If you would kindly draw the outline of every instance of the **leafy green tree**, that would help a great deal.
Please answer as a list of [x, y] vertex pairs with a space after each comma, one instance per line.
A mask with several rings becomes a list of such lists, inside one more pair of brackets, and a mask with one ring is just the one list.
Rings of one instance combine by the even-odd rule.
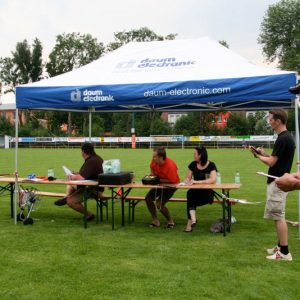
[[273, 132], [271, 128], [268, 124], [266, 119], [260, 119], [255, 123], [254, 132], [255, 135], [269, 135], [273, 134]]
[[113, 122], [113, 114], [109, 113], [97, 113], [97, 115], [99, 115], [103, 121], [103, 128], [104, 132], [102, 133], [110, 132], [112, 130]]
[[173, 40], [178, 35], [176, 34], [169, 34], [166, 36], [162, 36], [157, 34], [148, 28], [146, 27], [141, 27], [141, 28], [128, 31], [123, 31], [115, 33], [114, 34], [115, 41], [108, 44], [107, 49], [107, 51], [112, 51], [130, 42], [141, 42], [152, 41]]
[[[92, 117], [92, 122], [91, 135], [96, 137], [103, 136], [105, 131], [104, 126], [105, 120], [98, 114], [93, 114]], [[83, 134], [84, 136], [88, 136], [89, 132], [88, 130], [88, 126], [86, 123], [85, 126], [83, 128]], [[87, 124], [88, 123], [87, 117], [86, 119], [85, 118]]]
[[[248, 124], [249, 134], [266, 134], [264, 133], [257, 132], [256, 126], [257, 122], [258, 122], [265, 125], [265, 127], [268, 127], [268, 124], [266, 116], [266, 112], [262, 111], [257, 111], [253, 114], [250, 114], [247, 118]], [[259, 126], [258, 128], [260, 128]]]
[[[105, 50], [103, 43], [94, 38], [89, 34], [72, 33], [64, 33], [56, 37], [56, 44], [51, 52], [49, 56], [49, 61], [46, 65], [46, 69], [50, 77], [62, 74], [73, 70], [89, 63], [97, 59], [103, 55]], [[83, 114], [77, 115], [69, 113], [57, 113], [55, 112], [49, 116], [50, 126], [57, 129], [63, 124], [68, 124], [69, 136], [74, 129], [80, 134], [87, 131], [86, 115]]]
[[[137, 136], [148, 136], [152, 134], [158, 135], [162, 135], [166, 134], [167, 135], [172, 134], [172, 130], [171, 126], [160, 118], [160, 113], [156, 112], [149, 113], [135, 113], [135, 132]], [[132, 115], [131, 113], [113, 113], [113, 128], [112, 132], [114, 136], [127, 136], [131, 135]]]
[[155, 118], [152, 122], [150, 129], [150, 135], [168, 135], [172, 134], [172, 129], [168, 122], [166, 122], [159, 118]]
[[113, 136], [128, 136], [130, 135], [131, 123], [131, 114], [129, 113], [114, 113], [113, 116], [113, 123], [112, 132]]
[[72, 33], [64, 33], [56, 37], [56, 43], [53, 49], [49, 55], [49, 61], [46, 65], [46, 69], [50, 77], [62, 74], [73, 70], [89, 63], [97, 59], [104, 54], [105, 48], [102, 42], [98, 42], [96, 38], [94, 38], [89, 34]]
[[226, 130], [227, 134], [232, 135], [246, 135], [249, 133], [248, 126], [249, 128], [248, 122], [246, 117], [241, 114], [237, 113], [231, 113], [228, 119], [227, 120], [227, 125]]
[[258, 41], [262, 46], [263, 53], [266, 57], [268, 61], [272, 62], [277, 60], [281, 69], [300, 71], [300, 0], [282, 0], [277, 3], [269, 6], [261, 24], [261, 32], [259, 36]]
[[203, 134], [207, 135], [211, 135], [215, 136], [220, 135], [224, 135], [225, 133], [225, 129], [221, 128], [217, 128], [219, 127], [215, 124], [211, 124], [208, 128], [206, 132]]
[[14, 126], [8, 121], [4, 115], [0, 116], [0, 136], [7, 135], [11, 136], [14, 135]]
[[199, 133], [199, 128], [197, 120], [197, 116], [196, 114], [188, 113], [186, 116], [184, 115], [179, 118], [176, 122], [173, 129], [175, 134], [178, 134], [186, 136], [191, 136], [198, 135]]
[[228, 45], [227, 41], [223, 40], [220, 40], [219, 43], [227, 48], [229, 48], [229, 43]]
[[40, 41], [36, 38], [31, 47], [27, 40], [22, 41], [17, 43], [15, 51], [12, 52], [12, 57], [0, 58], [0, 78], [6, 89], [4, 92], [15, 92], [15, 85], [25, 84], [29, 82], [34, 82], [40, 80], [42, 77], [43, 66], [42, 61], [42, 45]]
[[[17, 85], [24, 84], [37, 81], [41, 79], [43, 70], [42, 55], [42, 45], [40, 41], [36, 38], [31, 46], [26, 39], [23, 41], [17, 43], [15, 51], [12, 52], [12, 57], [0, 58], [0, 78], [5, 88], [4, 93], [11, 92], [15, 92], [15, 88]], [[23, 126], [22, 111], [19, 111], [19, 117], [20, 125]], [[26, 119], [29, 119], [29, 112], [25, 110], [25, 115]]]
[[288, 114], [287, 127], [289, 131], [294, 131], [295, 133], [295, 111], [294, 109], [290, 109], [288, 112]]

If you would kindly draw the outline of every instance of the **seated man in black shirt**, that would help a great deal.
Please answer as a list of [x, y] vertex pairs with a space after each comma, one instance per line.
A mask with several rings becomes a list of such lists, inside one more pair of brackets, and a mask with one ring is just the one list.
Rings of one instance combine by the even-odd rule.
[[[82, 156], [85, 161], [77, 174], [68, 175], [68, 180], [98, 180], [98, 175], [103, 172], [103, 159], [95, 153], [93, 145], [89, 143], [84, 143], [81, 148], [82, 152]], [[55, 201], [55, 205], [60, 206], [67, 204], [73, 209], [83, 214], [84, 214], [84, 208], [82, 204], [84, 192], [84, 186], [76, 186], [68, 185], [66, 195], [64, 198]], [[98, 192], [103, 192], [103, 187], [100, 191], [98, 187], [89, 187], [87, 193], [87, 197], [92, 198], [98, 197]], [[91, 212], [87, 211], [87, 221], [93, 220], [95, 216]]]

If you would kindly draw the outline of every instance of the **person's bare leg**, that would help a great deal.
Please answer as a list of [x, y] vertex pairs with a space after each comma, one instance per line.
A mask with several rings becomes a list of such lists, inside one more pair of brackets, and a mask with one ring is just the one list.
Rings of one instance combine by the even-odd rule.
[[191, 227], [192, 223], [191, 218], [190, 220], [189, 218], [186, 226], [185, 231], [189, 232], [192, 231], [192, 225]]
[[70, 195], [76, 191], [76, 187], [75, 187], [71, 185], [67, 185], [66, 188], [66, 197]]
[[191, 222], [192, 224], [196, 223], [196, 210], [191, 210], [189, 211], [190, 213], [191, 218]]
[[160, 226], [160, 222], [158, 218], [157, 217], [156, 208], [151, 198], [150, 197], [146, 197], [145, 199], [147, 206], [148, 209], [151, 215], [152, 219], [151, 223], [157, 225], [155, 226]]
[[161, 203], [157, 203], [157, 207], [166, 219], [167, 220], [167, 224], [174, 224], [174, 222], [170, 214], [168, 208], [164, 205], [159, 204]]
[[[70, 196], [67, 199], [67, 203], [69, 207], [78, 212], [82, 214], [84, 214], [84, 208], [81, 202], [79, 202], [77, 198]], [[87, 218], [93, 215], [91, 212], [87, 211]]]

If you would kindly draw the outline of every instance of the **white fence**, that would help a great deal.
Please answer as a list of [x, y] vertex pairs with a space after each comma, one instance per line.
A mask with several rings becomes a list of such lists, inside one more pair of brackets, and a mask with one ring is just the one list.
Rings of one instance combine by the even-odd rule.
[[[248, 145], [259, 145], [272, 146], [277, 137], [276, 135], [254, 136], [191, 136], [187, 137], [178, 135], [172, 136], [161, 136], [139, 137], [135, 137], [136, 147], [148, 147], [152, 148], [161, 145], [168, 147], [181, 147], [179, 148], [192, 147], [201, 144], [211, 147], [217, 148], [220, 147], [244, 147]], [[20, 147], [76, 147], [85, 142], [89, 142], [89, 137], [19, 137], [18, 140]], [[113, 147], [126, 148], [131, 147], [132, 141], [132, 137], [92, 137], [90, 141], [100, 147]], [[10, 145], [13, 146], [15, 141], [15, 137], [9, 137]]]

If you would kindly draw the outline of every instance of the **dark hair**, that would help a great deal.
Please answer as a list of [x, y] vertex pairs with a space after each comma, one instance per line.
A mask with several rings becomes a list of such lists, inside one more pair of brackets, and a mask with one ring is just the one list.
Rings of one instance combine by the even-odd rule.
[[156, 152], [157, 156], [163, 158], [163, 160], [166, 160], [167, 155], [166, 154], [165, 148], [163, 147], [158, 147], [153, 150]]
[[277, 119], [281, 120], [282, 123], [285, 124], [287, 123], [288, 115], [286, 111], [282, 109], [273, 109], [269, 111], [269, 114], [272, 114], [274, 120], [279, 120]]
[[90, 155], [94, 155], [96, 154], [94, 150], [94, 146], [90, 143], [84, 143], [81, 147], [81, 149], [85, 154]]
[[202, 165], [205, 165], [207, 163], [208, 157], [207, 151], [205, 147], [203, 146], [199, 146], [201, 147], [195, 147], [195, 149], [198, 153], [199, 156], [200, 154], [200, 161]]

